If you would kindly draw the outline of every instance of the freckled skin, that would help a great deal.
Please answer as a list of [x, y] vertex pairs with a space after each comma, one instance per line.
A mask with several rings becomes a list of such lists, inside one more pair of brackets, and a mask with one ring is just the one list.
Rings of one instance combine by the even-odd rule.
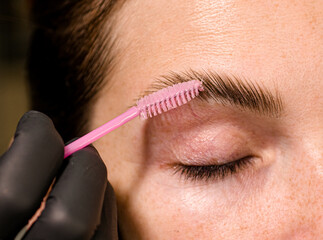
[[[106, 136], [95, 143], [108, 168], [109, 178], [117, 194], [120, 226], [125, 239], [319, 239], [323, 234], [323, 99], [323, 60], [323, 6], [321, 1], [228, 1], [186, 0], [129, 0], [120, 10], [115, 18], [116, 50], [117, 54], [116, 65], [112, 78], [95, 105], [91, 124], [94, 128], [126, 110], [134, 98], [149, 86], [153, 79], [170, 71], [183, 71], [189, 68], [200, 69], [212, 69], [241, 75], [271, 90], [279, 89], [285, 108], [282, 118], [271, 120], [257, 118], [245, 112], [243, 117], [234, 111], [214, 106], [212, 111], [219, 112], [213, 123], [200, 128], [214, 130], [232, 125], [241, 119], [238, 125], [241, 134], [233, 133], [225, 138], [235, 137], [237, 144], [247, 140], [250, 148], [263, 160], [257, 162], [253, 170], [249, 169], [233, 178], [206, 183], [185, 181], [159, 162], [155, 156], [162, 156], [164, 161], [172, 163], [176, 160], [171, 157], [172, 141], [169, 136], [176, 131], [176, 126], [155, 131], [149, 122], [136, 119]], [[220, 139], [214, 142], [214, 150], [221, 146]], [[182, 134], [190, 134], [189, 130], [183, 130]], [[151, 154], [153, 148], [160, 154]]]

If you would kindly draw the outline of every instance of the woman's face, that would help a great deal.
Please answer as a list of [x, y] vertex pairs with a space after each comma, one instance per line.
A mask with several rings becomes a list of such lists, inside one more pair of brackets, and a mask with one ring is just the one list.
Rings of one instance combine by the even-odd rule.
[[[91, 126], [95, 128], [123, 112], [155, 81], [170, 73], [201, 72], [224, 84], [228, 84], [227, 78], [218, 79], [215, 72], [222, 76], [235, 76], [234, 84], [258, 90], [268, 97], [251, 98], [243, 95], [247, 92], [234, 92], [221, 99], [214, 93], [214, 99], [207, 102], [196, 100], [187, 105], [145, 121], [135, 119], [95, 143], [108, 168], [109, 179], [117, 195], [121, 231], [126, 239], [319, 239], [323, 234], [323, 78], [323, 6], [321, 1], [244, 1], [240, 0], [224, 1], [192, 0], [129, 0], [117, 11], [113, 33], [116, 37], [116, 49], [115, 67], [111, 77], [95, 105]], [[245, 99], [245, 105], [233, 101], [234, 95]]]

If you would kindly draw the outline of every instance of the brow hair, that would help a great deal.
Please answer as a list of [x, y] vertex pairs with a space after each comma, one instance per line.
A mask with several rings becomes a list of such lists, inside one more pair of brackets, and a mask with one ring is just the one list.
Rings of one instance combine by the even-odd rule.
[[227, 107], [228, 105], [240, 108], [242, 110], [248, 110], [258, 114], [273, 117], [280, 117], [283, 111], [283, 104], [278, 91], [271, 92], [266, 88], [260, 85], [256, 82], [252, 82], [243, 77], [221, 72], [222, 73], [210, 70], [192, 70], [178, 73], [174, 72], [158, 77], [156, 80], [147, 91], [145, 91], [143, 95], [149, 94], [163, 88], [179, 83], [194, 80], [198, 80], [203, 83], [204, 91], [200, 93], [199, 98], [201, 100], [209, 103], [211, 100]]

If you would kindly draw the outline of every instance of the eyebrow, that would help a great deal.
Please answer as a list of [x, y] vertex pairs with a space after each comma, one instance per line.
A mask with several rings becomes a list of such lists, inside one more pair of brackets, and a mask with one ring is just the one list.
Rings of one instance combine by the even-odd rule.
[[240, 108], [242, 110], [248, 110], [260, 115], [278, 118], [280, 117], [283, 111], [283, 104], [277, 88], [273, 92], [264, 87], [260, 87], [259, 83], [254, 83], [243, 77], [231, 74], [218, 72], [210, 70], [190, 70], [183, 72], [171, 72], [165, 75], [158, 77], [148, 89], [144, 93], [141, 97], [148, 95], [161, 89], [175, 84], [194, 80], [198, 80], [203, 83], [204, 91], [200, 92], [199, 99], [206, 102], [214, 101], [219, 104], [226, 106], [231, 106]]

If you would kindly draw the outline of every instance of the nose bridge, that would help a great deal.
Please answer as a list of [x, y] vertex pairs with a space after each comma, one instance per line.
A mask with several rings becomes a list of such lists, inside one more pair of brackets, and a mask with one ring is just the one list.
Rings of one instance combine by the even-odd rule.
[[312, 131], [312, 129], [307, 129], [310, 131], [304, 131], [296, 137], [294, 134], [294, 140], [291, 149], [291, 154], [292, 158], [290, 167], [292, 168], [288, 181], [289, 181], [290, 190], [288, 198], [290, 206], [294, 212], [295, 229], [289, 234], [291, 234], [287, 239], [316, 239], [320, 236], [323, 236], [323, 143], [322, 138], [323, 134], [319, 136], [319, 131]]
[[[300, 128], [303, 130], [297, 135], [300, 136], [296, 138], [295, 160], [297, 168], [296, 169], [300, 175], [305, 177], [309, 182], [308, 188], [312, 186], [312, 182], [318, 184], [312, 187], [319, 187], [323, 185], [323, 124], [312, 121], [308, 126], [300, 122]], [[323, 187], [321, 187], [321, 191], [322, 193]], [[321, 122], [323, 123], [323, 118]]]

